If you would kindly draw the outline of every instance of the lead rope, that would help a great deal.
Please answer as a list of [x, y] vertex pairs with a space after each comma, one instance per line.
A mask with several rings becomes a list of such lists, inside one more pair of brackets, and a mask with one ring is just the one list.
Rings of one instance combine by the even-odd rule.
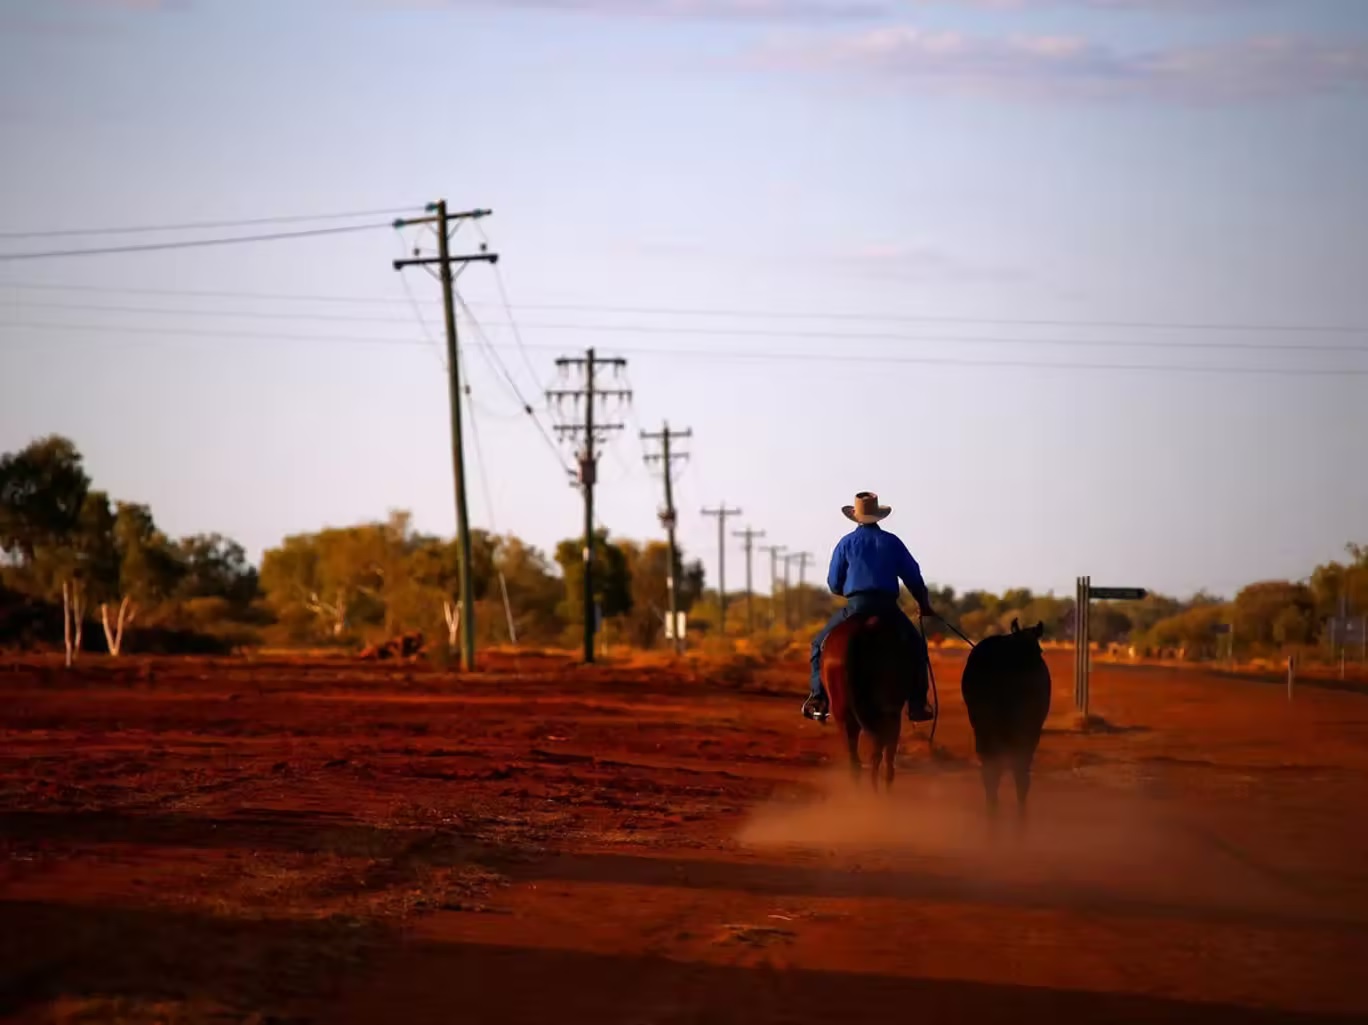
[[939, 715], [939, 697], [933, 669], [931, 655], [925, 622], [925, 617], [919, 617], [920, 625], [927, 656], [927, 672], [932, 698], [933, 715], [932, 724], [928, 738], [928, 750], [934, 751], [934, 739], [938, 725]]
[[[929, 646], [929, 641], [926, 646], [927, 652], [927, 671], [933, 702], [933, 716], [932, 725], [928, 738], [928, 748], [934, 751], [934, 739], [938, 725], [939, 717], [939, 698]], [[974, 643], [955, 626], [939, 616], [935, 616], [940, 622], [951, 630], [955, 635], [968, 644], [971, 650], [975, 647]], [[926, 639], [925, 619], [921, 616], [923, 624], [922, 629], [923, 639]]]

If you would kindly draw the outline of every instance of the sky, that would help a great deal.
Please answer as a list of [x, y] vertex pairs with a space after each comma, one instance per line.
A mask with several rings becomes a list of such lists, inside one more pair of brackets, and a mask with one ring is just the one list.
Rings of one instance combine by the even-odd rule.
[[[581, 383], [554, 368], [560, 355], [623, 356], [630, 405], [599, 410], [622, 426], [602, 450], [596, 501], [600, 522], [616, 536], [658, 538], [662, 480], [644, 461], [639, 430], [692, 429], [675, 483], [682, 547], [717, 579], [717, 505], [742, 509], [725, 527], [764, 530], [763, 542], [813, 554], [807, 579], [821, 579], [855, 491], [876, 490], [929, 580], [961, 589], [1020, 586], [1066, 594], [1081, 573], [1102, 584], [1227, 594], [1258, 578], [1299, 578], [1368, 534], [1368, 5], [1358, 0], [196, 0], [0, 0], [0, 451], [56, 431], [77, 441], [96, 484], [120, 499], [147, 502], [169, 533], [218, 531], [240, 539], [254, 558], [285, 535], [412, 511], [417, 528], [450, 535], [455, 524], [438, 284], [423, 270], [390, 265], [431, 236], [385, 224], [436, 199], [494, 212], [479, 223], [500, 263], [467, 265], [457, 285], [474, 318], [461, 320], [472, 522], [551, 548], [582, 530], [582, 504], [565, 471], [573, 452], [544, 436], [558, 416], [543, 391]], [[18, 260], [3, 255], [345, 225], [376, 224], [375, 230], [216, 247]], [[20, 234], [355, 212], [387, 211], [348, 219], [127, 235]], [[745, 586], [741, 540], [727, 536], [727, 588]], [[475, 252], [483, 238], [467, 224], [453, 238], [456, 252]], [[769, 558], [756, 551], [755, 587], [768, 586]]]

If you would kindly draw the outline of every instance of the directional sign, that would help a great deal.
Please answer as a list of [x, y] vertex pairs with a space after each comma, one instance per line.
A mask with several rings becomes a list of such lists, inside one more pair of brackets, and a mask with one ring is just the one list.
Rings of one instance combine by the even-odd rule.
[[1341, 644], [1351, 643], [1356, 644], [1361, 643], [1365, 637], [1365, 632], [1368, 627], [1368, 620], [1361, 618], [1335, 617], [1329, 621], [1330, 632], [1332, 641]]
[[1147, 595], [1146, 589], [1140, 588], [1108, 587], [1089, 587], [1089, 597], [1099, 600], [1141, 600]]

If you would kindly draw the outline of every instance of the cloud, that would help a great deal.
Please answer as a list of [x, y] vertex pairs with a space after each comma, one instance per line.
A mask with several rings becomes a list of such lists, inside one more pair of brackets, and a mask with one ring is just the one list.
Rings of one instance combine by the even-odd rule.
[[1129, 12], [1151, 11], [1184, 14], [1200, 14], [1279, 4], [1290, 7], [1305, 0], [901, 0], [905, 7], [956, 7], [987, 11], [1011, 12], [1064, 7], [1072, 7]]
[[822, 262], [830, 263], [859, 276], [898, 280], [975, 281], [997, 281], [1016, 280], [1022, 277], [1022, 272], [1011, 268], [982, 265], [966, 261], [944, 249], [900, 243], [879, 242], [866, 244], [820, 257]]
[[488, 7], [515, 8], [572, 14], [603, 15], [685, 20], [776, 22], [824, 22], [870, 20], [888, 16], [894, 11], [890, 0], [371, 0], [383, 7], [392, 8], [406, 7], [432, 9], [468, 7]]
[[64, 0], [68, 6], [110, 10], [149, 13], [186, 10], [190, 7], [190, 0]]
[[1368, 40], [1331, 41], [1283, 37], [1252, 39], [1236, 43], [1126, 52], [1076, 36], [976, 37], [953, 31], [926, 31], [903, 24], [822, 39], [776, 42], [752, 55], [753, 63], [770, 68], [804, 71], [849, 71], [870, 74], [920, 90], [968, 95], [1056, 99], [1159, 99], [1176, 102], [1235, 102], [1365, 90], [1368, 85]]

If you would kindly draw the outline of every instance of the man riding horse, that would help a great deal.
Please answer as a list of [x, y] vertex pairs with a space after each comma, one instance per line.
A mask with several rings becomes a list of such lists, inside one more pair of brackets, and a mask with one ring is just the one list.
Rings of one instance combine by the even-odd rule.
[[927, 675], [929, 659], [924, 638], [898, 605], [899, 580], [906, 584], [924, 618], [934, 616], [927, 587], [916, 560], [898, 537], [878, 525], [892, 510], [880, 505], [877, 494], [860, 491], [853, 506], [844, 506], [842, 512], [858, 526], [839, 540], [832, 555], [827, 582], [829, 590], [848, 599], [812, 641], [810, 660], [811, 669], [810, 694], [801, 707], [803, 716], [825, 721], [830, 707], [820, 677], [822, 646], [829, 633], [852, 614], [876, 613], [887, 616], [898, 627], [908, 651], [908, 719], [921, 723], [934, 718], [927, 701]]

